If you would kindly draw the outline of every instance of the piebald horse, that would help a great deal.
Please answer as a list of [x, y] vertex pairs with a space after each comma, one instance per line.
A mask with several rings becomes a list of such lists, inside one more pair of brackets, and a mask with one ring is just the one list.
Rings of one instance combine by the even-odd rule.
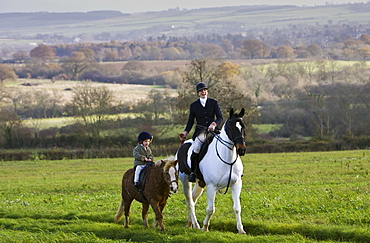
[[[207, 152], [201, 160], [198, 167], [203, 176], [203, 181], [197, 180], [192, 191], [192, 185], [188, 180], [189, 171], [182, 169], [180, 164], [179, 177], [182, 183], [188, 211], [187, 227], [200, 228], [195, 212], [195, 204], [202, 193], [206, 184], [207, 187], [207, 201], [206, 216], [203, 222], [203, 226], [202, 230], [209, 231], [210, 220], [215, 210], [215, 200], [216, 192], [222, 189], [231, 189], [233, 202], [233, 208], [236, 218], [238, 233], [245, 234], [242, 223], [241, 216], [240, 196], [242, 185], [243, 166], [240, 157], [244, 155], [246, 151], [245, 138], [245, 126], [242, 119], [244, 112], [244, 108], [238, 113], [234, 113], [233, 109], [230, 110], [229, 118], [225, 122], [219, 134], [216, 134], [209, 146]], [[185, 161], [190, 168], [191, 162], [190, 158], [192, 149], [192, 140], [187, 140], [180, 148], [176, 155], [178, 160]], [[187, 144], [189, 148], [187, 153], [182, 148]]]

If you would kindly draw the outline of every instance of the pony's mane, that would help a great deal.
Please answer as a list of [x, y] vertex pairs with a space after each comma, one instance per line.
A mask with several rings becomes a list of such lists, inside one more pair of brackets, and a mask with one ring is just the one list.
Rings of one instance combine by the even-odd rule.
[[165, 161], [164, 167], [164, 171], [166, 171], [171, 167], [176, 165], [177, 159], [176, 161], [175, 156], [171, 156], [165, 159], [159, 160], [155, 162], [155, 166], [159, 166], [158, 167], [162, 166], [162, 161]]

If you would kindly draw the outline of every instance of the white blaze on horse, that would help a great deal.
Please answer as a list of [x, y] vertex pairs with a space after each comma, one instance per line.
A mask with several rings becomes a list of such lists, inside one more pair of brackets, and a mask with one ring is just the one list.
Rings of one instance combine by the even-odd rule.
[[[200, 161], [198, 167], [202, 178], [197, 180], [193, 189], [191, 184], [188, 180], [189, 170], [191, 163], [190, 157], [192, 149], [192, 140], [187, 140], [179, 149], [176, 155], [178, 160], [179, 170], [179, 177], [182, 182], [188, 210], [188, 218], [187, 227], [200, 228], [195, 212], [195, 205], [199, 197], [202, 193], [206, 184], [207, 188], [207, 203], [206, 216], [203, 222], [203, 230], [208, 231], [211, 217], [215, 210], [215, 200], [216, 192], [226, 187], [226, 191], [230, 187], [232, 192], [233, 208], [236, 218], [237, 227], [239, 234], [245, 234], [242, 223], [241, 216], [240, 196], [242, 185], [243, 166], [240, 157], [244, 155], [246, 151], [246, 147], [244, 139], [245, 133], [245, 126], [242, 119], [244, 112], [244, 107], [240, 113], [236, 113], [231, 109], [229, 117], [225, 122], [221, 130], [220, 134], [216, 134], [209, 146], [207, 152]], [[184, 167], [184, 162], [188, 164]]]

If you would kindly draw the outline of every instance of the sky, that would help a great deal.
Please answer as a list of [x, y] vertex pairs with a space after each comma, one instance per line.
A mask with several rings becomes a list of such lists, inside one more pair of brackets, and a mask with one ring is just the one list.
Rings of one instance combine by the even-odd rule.
[[251, 5], [290, 5], [305, 6], [324, 5], [327, 3], [337, 4], [366, 2], [369, 0], [362, 1], [336, 0], [338, 1], [322, 0], [281, 0], [279, 1], [273, 0], [194, 0], [0, 0], [0, 13], [13, 12], [38, 12], [42, 11], [51, 12], [84, 12], [100, 10], [115, 10], [120, 11], [123, 13], [130, 13], [167, 10], [171, 8], [192, 9], [212, 7]]

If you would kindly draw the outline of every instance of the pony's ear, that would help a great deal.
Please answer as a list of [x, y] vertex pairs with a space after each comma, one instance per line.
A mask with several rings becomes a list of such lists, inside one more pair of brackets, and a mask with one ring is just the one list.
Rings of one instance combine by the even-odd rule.
[[240, 117], [243, 117], [245, 113], [245, 109], [243, 108], [242, 108], [239, 114]]
[[234, 114], [234, 110], [235, 109], [231, 108], [229, 114], [230, 119]]

